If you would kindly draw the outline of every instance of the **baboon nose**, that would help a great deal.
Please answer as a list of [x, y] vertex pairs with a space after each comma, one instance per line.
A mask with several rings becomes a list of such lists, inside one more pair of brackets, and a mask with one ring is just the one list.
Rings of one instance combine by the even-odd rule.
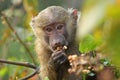
[[61, 46], [63, 44], [59, 42], [54, 44], [56, 46]]

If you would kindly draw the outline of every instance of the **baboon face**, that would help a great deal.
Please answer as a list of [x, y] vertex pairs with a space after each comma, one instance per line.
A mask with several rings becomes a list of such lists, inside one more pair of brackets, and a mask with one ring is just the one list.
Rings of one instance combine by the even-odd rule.
[[44, 34], [45, 32], [45, 36], [46, 42], [47, 42], [49, 46], [52, 51], [61, 50], [63, 50], [63, 46], [67, 46], [68, 44], [67, 38], [68, 34], [66, 28], [66, 24], [65, 23], [57, 22], [55, 23], [53, 23], [48, 25], [43, 28]]
[[40, 39], [42, 43], [39, 43], [44, 46], [46, 46], [44, 47], [48, 49], [48, 47], [51, 51], [55, 51], [57, 50], [61, 51], [65, 50], [62, 48], [65, 46], [67, 47], [70, 42], [72, 42], [75, 37], [74, 34], [75, 36], [76, 23], [76, 19], [74, 19], [74, 17], [76, 14], [75, 15], [73, 14], [74, 10], [68, 11], [65, 9], [61, 7], [51, 6], [53, 7], [49, 7], [40, 12], [39, 14], [32, 19], [31, 24], [32, 27], [35, 34], [38, 39], [39, 37], [39, 41]]

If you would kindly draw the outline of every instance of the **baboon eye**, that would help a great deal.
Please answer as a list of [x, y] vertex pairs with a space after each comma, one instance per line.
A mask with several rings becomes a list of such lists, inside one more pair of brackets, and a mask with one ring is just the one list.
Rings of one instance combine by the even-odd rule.
[[58, 24], [56, 27], [57, 30], [61, 30], [64, 26], [64, 24]]
[[46, 27], [48, 28], [45, 28], [46, 33], [47, 32], [51, 32], [53, 29], [50, 27]]

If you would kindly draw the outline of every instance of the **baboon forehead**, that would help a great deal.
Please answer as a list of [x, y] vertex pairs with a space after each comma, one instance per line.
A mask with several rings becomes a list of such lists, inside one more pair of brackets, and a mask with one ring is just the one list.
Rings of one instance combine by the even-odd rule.
[[68, 11], [65, 9], [59, 6], [53, 6], [49, 7], [45, 9], [38, 14], [39, 17], [46, 16], [51, 19], [51, 18], [62, 17], [67, 16], [68, 15]]
[[37, 17], [36, 20], [37, 18], [36, 22], [37, 20], [39, 24], [39, 26], [45, 26], [55, 22], [64, 22], [68, 19], [69, 15], [68, 11], [65, 9], [61, 7], [57, 6], [53, 6], [49, 7], [40, 12], [36, 17]]

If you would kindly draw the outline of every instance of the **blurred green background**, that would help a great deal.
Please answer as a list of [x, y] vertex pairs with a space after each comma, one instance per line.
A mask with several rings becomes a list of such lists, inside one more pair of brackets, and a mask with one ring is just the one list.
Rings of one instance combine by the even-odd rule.
[[[78, 22], [79, 26], [77, 33], [78, 40], [80, 41], [79, 46], [80, 44], [79, 50], [82, 52], [86, 52], [97, 49], [101, 51], [101, 53], [111, 60], [112, 64], [118, 67], [120, 67], [120, 60], [119, 62], [120, 56], [120, 0], [0, 0], [0, 13], [4, 12], [4, 13], [7, 17], [10, 23], [17, 33], [22, 41], [26, 44], [33, 56], [37, 63], [38, 64], [39, 64], [37, 60], [36, 55], [34, 49], [34, 40], [35, 38], [30, 26], [29, 27], [29, 23], [32, 17], [45, 8], [53, 5], [62, 6], [67, 9], [68, 8], [75, 8], [81, 11], [81, 17], [79, 23]], [[33, 61], [24, 47], [18, 40], [13, 32], [6, 25], [2, 19], [2, 14], [0, 14], [1, 19], [0, 20], [0, 59], [22, 62], [28, 62], [33, 63]], [[23, 77], [27, 75], [33, 71], [31, 70], [23, 67], [10, 65], [8, 64], [4, 64], [0, 63], [0, 80], [16, 80], [21, 77]], [[35, 80], [35, 78], [33, 78], [29, 80]]]

